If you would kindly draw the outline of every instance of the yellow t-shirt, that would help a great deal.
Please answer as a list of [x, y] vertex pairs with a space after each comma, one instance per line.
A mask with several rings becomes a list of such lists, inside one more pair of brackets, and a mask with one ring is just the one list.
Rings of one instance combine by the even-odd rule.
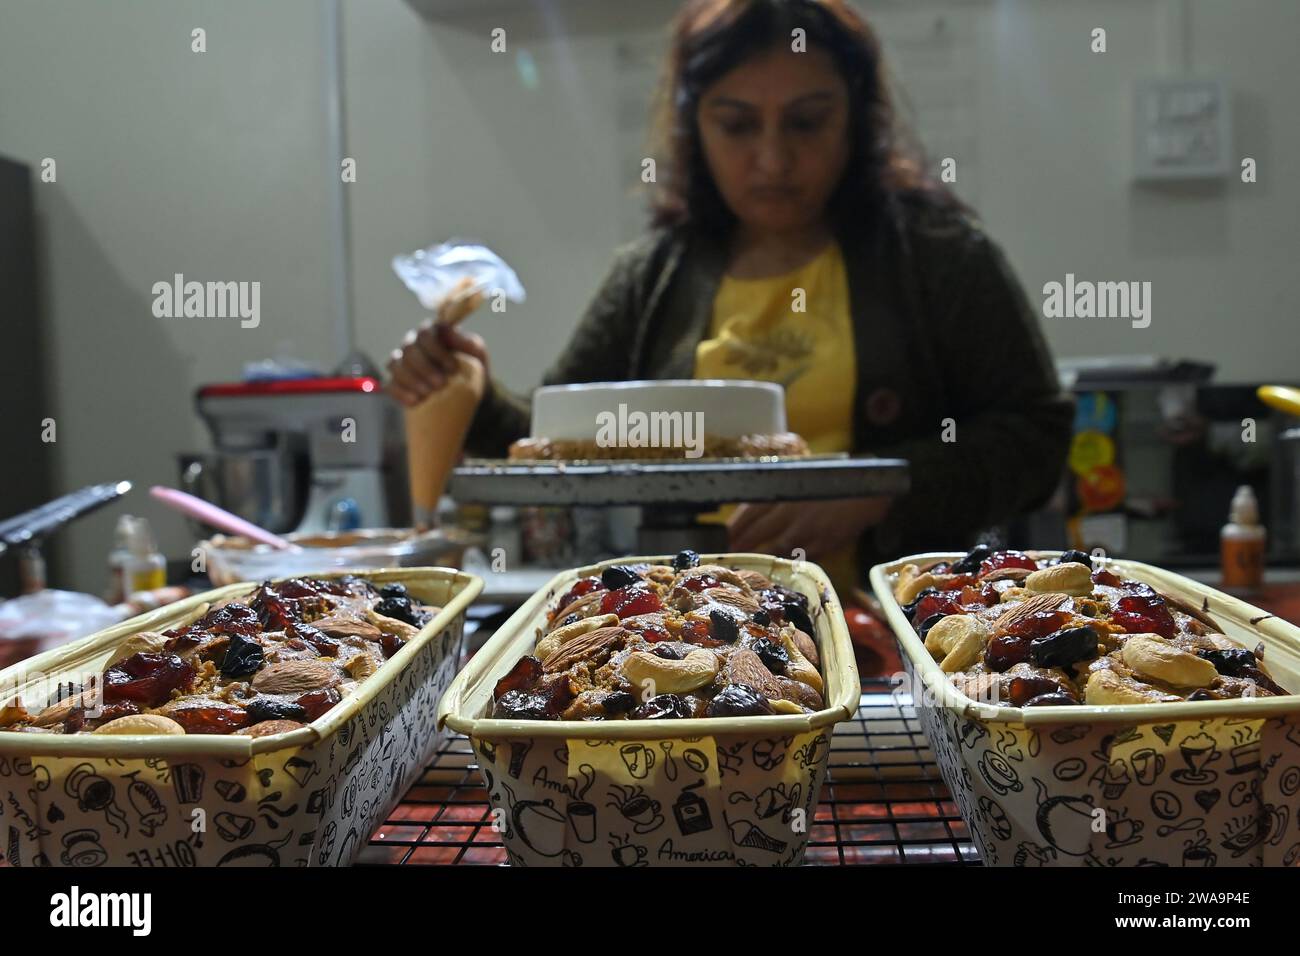
[[[785, 387], [787, 427], [805, 438], [813, 454], [851, 452], [856, 363], [846, 270], [839, 245], [833, 242], [807, 265], [785, 275], [755, 279], [723, 278], [715, 296], [709, 332], [696, 348], [695, 378], [754, 379], [779, 383]], [[852, 554], [847, 551], [824, 562], [838, 588], [856, 583], [856, 569]], [[731, 512], [730, 507], [721, 512], [723, 518]]]

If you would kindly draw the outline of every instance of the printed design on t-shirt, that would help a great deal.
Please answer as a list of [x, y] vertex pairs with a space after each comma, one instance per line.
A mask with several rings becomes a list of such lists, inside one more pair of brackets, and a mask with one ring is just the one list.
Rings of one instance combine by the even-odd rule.
[[815, 338], [805, 331], [787, 325], [741, 338], [731, 334], [723, 340], [723, 360], [728, 365], [738, 367], [752, 377], [758, 377], [781, 384], [787, 388], [813, 367], [812, 357], [815, 349]]

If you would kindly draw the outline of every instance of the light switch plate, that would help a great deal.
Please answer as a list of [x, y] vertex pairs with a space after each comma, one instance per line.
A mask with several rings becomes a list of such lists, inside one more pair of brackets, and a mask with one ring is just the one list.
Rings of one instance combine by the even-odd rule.
[[1134, 148], [1135, 178], [1140, 181], [1218, 178], [1229, 174], [1233, 160], [1231, 153], [1230, 99], [1226, 85], [1222, 80], [1203, 78], [1164, 78], [1143, 80], [1138, 83], [1134, 103]]

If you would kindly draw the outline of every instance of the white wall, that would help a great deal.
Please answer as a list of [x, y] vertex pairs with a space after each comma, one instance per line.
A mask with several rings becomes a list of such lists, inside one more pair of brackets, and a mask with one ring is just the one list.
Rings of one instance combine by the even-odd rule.
[[[93, 482], [129, 478], [137, 484], [128, 507], [153, 519], [173, 554], [189, 549], [182, 523], [152, 506], [145, 496], [149, 484], [176, 482], [175, 452], [200, 447], [203, 437], [190, 400], [196, 384], [237, 375], [241, 362], [288, 344], [309, 360], [330, 358], [328, 337], [312, 334], [314, 318], [328, 314], [327, 217], [322, 159], [325, 128], [321, 97], [320, 22], [309, 0], [265, 4], [251, 0], [191, 5], [155, 0], [109, 4], [5, 0], [0, 15], [0, 151], [34, 165], [49, 156], [57, 162], [57, 182], [36, 185], [43, 300], [54, 383], [51, 413], [57, 421], [57, 486], [51, 495]], [[152, 316], [152, 284], [179, 272], [200, 280], [262, 280], [262, 325], [250, 330], [228, 321], [160, 320]], [[55, 582], [98, 591], [107, 580], [103, 569], [116, 508], [81, 520], [58, 538], [70, 572]], [[197, 25], [207, 29], [208, 53], [190, 52], [190, 31]]]
[[[1300, 208], [1300, 187], [1287, 162], [1300, 151], [1300, 126], [1293, 120], [1300, 75], [1293, 42], [1300, 33], [1300, 5], [1279, 0], [1199, 0], [1190, 4], [1190, 72], [1225, 78], [1233, 100], [1235, 153], [1258, 160], [1259, 182], [1244, 185], [1238, 176], [1209, 188], [1157, 188], [1132, 186], [1132, 92], [1136, 79], [1176, 74], [1182, 57], [1178, 37], [1180, 3], [1094, 0], [1087, 3], [1035, 3], [1026, 17], [1021, 3], [993, 3], [979, 23], [983, 47], [980, 116], [985, 125], [981, 209], [991, 231], [1005, 244], [1026, 286], [1040, 298], [1043, 284], [1074, 272], [1079, 278], [1152, 281], [1153, 319], [1150, 328], [1136, 329], [1121, 321], [1055, 319], [1044, 323], [1052, 347], [1060, 355], [1159, 354], [1217, 362], [1220, 381], [1295, 380], [1300, 341], [1289, 276], [1299, 250], [1296, 215]], [[1089, 52], [1088, 32], [1097, 25], [1108, 28], [1108, 53]]]
[[[142, 486], [175, 481], [174, 453], [207, 445], [189, 398], [198, 383], [236, 377], [242, 362], [281, 351], [326, 364], [332, 362], [328, 188], [336, 166], [326, 150], [321, 7], [311, 0], [134, 0], [127, 2], [0, 0], [0, 151], [33, 164], [50, 155], [58, 161], [58, 183], [37, 185], [45, 312], [50, 326], [60, 491], [123, 476]], [[1223, 380], [1292, 379], [1300, 342], [1290, 300], [1300, 187], [1284, 165], [1300, 148], [1293, 103], [1300, 76], [1291, 48], [1300, 30], [1300, 5], [1286, 0], [1194, 0], [1189, 4], [1192, 69], [1226, 78], [1234, 98], [1238, 151], [1259, 160], [1260, 182], [1205, 190], [1138, 190], [1129, 183], [1132, 81], [1180, 69], [1179, 2], [1161, 0], [970, 0], [950, 3], [866, 2], [887, 37], [918, 10], [948, 13], [968, 29], [975, 72], [980, 210], [1036, 299], [1043, 283], [1073, 272], [1082, 278], [1151, 280], [1155, 321], [1144, 331], [1119, 323], [1050, 321], [1046, 333], [1059, 354], [1160, 353], [1216, 361]], [[347, 0], [344, 23], [349, 151], [358, 160], [358, 182], [350, 187], [358, 333], [360, 345], [379, 361], [420, 314], [413, 299], [390, 272], [391, 255], [453, 234], [481, 237], [514, 264], [529, 290], [527, 304], [471, 320], [492, 346], [495, 372], [518, 389], [531, 385], [554, 356], [606, 268], [621, 231], [625, 156], [614, 134], [623, 93], [615, 67], [619, 39], [661, 32], [674, 3], [553, 0], [544, 18], [527, 1], [428, 22], [399, 0]], [[154, 319], [149, 287], [176, 271], [192, 278], [262, 281], [262, 327], [242, 330], [235, 322]], [[87, 517], [65, 533], [72, 585], [99, 589], [112, 518]], [[180, 521], [154, 510], [137, 491], [129, 507], [152, 517], [173, 555], [192, 543]], [[509, 54], [492, 54], [488, 34], [495, 25], [508, 28]], [[1108, 28], [1109, 53], [1088, 53], [1088, 31]], [[190, 53], [190, 29], [207, 29], [208, 53]], [[536, 63], [537, 88], [529, 88], [520, 53]]]

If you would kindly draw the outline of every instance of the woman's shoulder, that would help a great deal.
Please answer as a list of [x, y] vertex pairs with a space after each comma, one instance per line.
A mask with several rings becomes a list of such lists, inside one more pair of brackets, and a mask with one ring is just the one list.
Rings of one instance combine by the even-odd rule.
[[623, 243], [616, 247], [614, 254], [614, 263], [632, 267], [644, 267], [656, 260], [664, 258], [678, 248], [683, 248], [690, 240], [685, 231], [679, 227], [669, 226], [652, 226], [632, 240]]
[[1019, 285], [1000, 246], [991, 238], [973, 210], [942, 195], [919, 190], [892, 193], [886, 204], [886, 214], [876, 220], [882, 226], [877, 236], [883, 244], [860, 247], [864, 267], [887, 271], [898, 279], [912, 302], [926, 313], [952, 314], [957, 303], [970, 302], [972, 295], [1002, 297], [1018, 291]]
[[672, 274], [685, 257], [695, 239], [689, 231], [679, 226], [654, 226], [629, 242], [619, 245], [615, 250], [609, 280], [623, 288], [630, 288], [638, 299], [646, 298], [666, 275]]
[[893, 202], [893, 220], [910, 245], [918, 251], [942, 252], [950, 255], [959, 249], [987, 244], [990, 240], [976, 213], [955, 198], [929, 190], [909, 189], [895, 194]]
[[968, 287], [972, 281], [1009, 285], [1015, 282], [1000, 246], [990, 236], [975, 212], [964, 205], [941, 196], [914, 192], [899, 194], [893, 202], [895, 231], [902, 271], [912, 276], [923, 294], [939, 302]]

